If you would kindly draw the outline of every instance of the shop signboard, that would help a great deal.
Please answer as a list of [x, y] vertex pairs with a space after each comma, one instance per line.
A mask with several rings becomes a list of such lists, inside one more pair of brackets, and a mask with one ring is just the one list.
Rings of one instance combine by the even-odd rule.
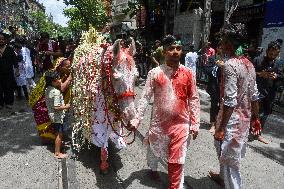
[[[262, 47], [266, 48], [269, 43], [277, 39], [281, 39], [284, 40], [284, 13], [283, 15], [284, 9], [284, 1], [282, 0], [271, 0], [266, 2], [266, 11], [265, 15], [263, 32], [262, 43]], [[280, 55], [283, 60], [284, 58], [284, 47], [282, 46]]]
[[266, 3], [265, 26], [265, 28], [278, 27], [284, 27], [284, 13], [283, 15], [284, 7], [284, 1], [282, 0], [271, 0]]

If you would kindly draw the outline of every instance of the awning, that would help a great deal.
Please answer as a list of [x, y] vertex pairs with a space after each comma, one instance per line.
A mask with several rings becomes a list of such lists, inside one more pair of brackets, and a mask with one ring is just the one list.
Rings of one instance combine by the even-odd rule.
[[260, 3], [258, 4], [254, 4], [246, 6], [238, 7], [236, 11], [233, 14], [230, 20], [231, 22], [236, 23], [245, 23], [249, 22], [254, 19], [260, 19], [264, 18], [264, 9], [265, 5], [264, 3]]

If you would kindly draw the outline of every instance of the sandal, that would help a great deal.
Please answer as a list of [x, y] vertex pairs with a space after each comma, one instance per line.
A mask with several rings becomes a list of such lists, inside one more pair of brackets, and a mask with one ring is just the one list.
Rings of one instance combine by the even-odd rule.
[[68, 155], [67, 154], [63, 154], [61, 153], [54, 156], [54, 157], [58, 159], [64, 159], [68, 157]]
[[208, 176], [209, 178], [219, 185], [223, 187], [225, 186], [224, 181], [220, 176], [221, 175], [213, 172], [214, 171], [209, 171]]

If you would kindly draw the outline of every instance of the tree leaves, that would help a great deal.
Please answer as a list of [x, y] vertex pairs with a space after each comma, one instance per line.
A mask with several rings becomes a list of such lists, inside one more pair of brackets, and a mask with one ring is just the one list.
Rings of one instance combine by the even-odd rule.
[[97, 29], [102, 28], [107, 22], [109, 18], [108, 16], [108, 12], [110, 4], [109, 0], [105, 1], [99, 0], [64, 0], [65, 4], [73, 7], [71, 8], [65, 9], [64, 12], [65, 16], [69, 17], [70, 19], [69, 23], [68, 23], [71, 29], [75, 30], [77, 26], [78, 29], [88, 30], [91, 25]]
[[34, 22], [34, 27], [38, 29], [38, 33], [46, 32], [50, 34], [52, 38], [53, 37], [62, 36], [65, 38], [70, 37], [71, 33], [71, 31], [68, 27], [64, 27], [60, 25], [55, 23], [42, 11], [34, 11], [30, 13], [30, 16]]

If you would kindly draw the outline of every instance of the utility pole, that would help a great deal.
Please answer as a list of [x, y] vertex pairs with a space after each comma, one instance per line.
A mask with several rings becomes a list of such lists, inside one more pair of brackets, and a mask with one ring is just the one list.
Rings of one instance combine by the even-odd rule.
[[203, 22], [204, 20], [203, 27], [203, 31], [202, 42], [203, 46], [206, 42], [208, 42], [209, 37], [210, 33], [211, 23], [211, 14], [212, 10], [211, 8], [212, 0], [204, 0], [204, 12], [203, 10], [204, 17]]
[[169, 15], [168, 16], [169, 12], [169, 0], [166, 0], [165, 4], [166, 2], [165, 9], [165, 16], [164, 31], [164, 35], [167, 35], [168, 33], [168, 29]]

